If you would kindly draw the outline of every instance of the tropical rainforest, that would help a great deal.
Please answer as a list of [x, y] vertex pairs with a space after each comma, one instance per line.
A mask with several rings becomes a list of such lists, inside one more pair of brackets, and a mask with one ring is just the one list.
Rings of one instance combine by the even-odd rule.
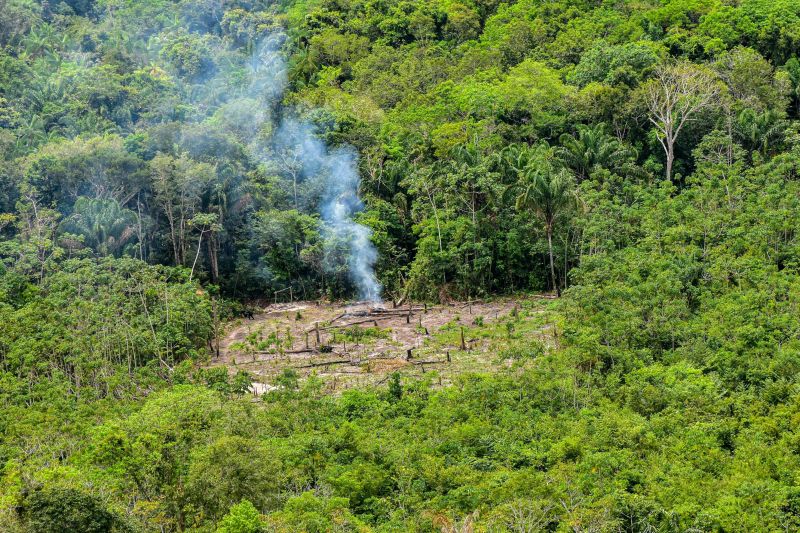
[[[4, 532], [416, 532], [798, 531], [800, 522], [800, 1], [784, 0], [0, 0], [0, 529]], [[450, 386], [398, 374], [382, 385], [324, 394], [319, 380], [283, 378], [272, 392], [255, 400], [246, 374], [205, 369], [220, 329], [258, 297], [345, 300], [356, 296], [351, 258], [325, 229], [320, 183], [307, 173], [296, 145], [283, 143], [286, 119], [333, 152], [351, 154], [363, 206], [354, 215], [375, 248], [374, 269], [385, 298], [435, 303], [549, 292], [558, 342], [532, 351], [518, 334], [516, 363], [493, 372], [465, 374]], [[266, 46], [283, 65], [254, 84], [253, 60]]]

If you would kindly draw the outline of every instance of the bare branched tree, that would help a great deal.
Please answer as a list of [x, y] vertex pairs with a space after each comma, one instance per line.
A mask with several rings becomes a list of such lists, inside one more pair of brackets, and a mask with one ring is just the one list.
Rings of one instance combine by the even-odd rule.
[[664, 150], [666, 157], [666, 180], [672, 180], [672, 171], [675, 155], [675, 143], [685, 125], [696, 118], [699, 112], [714, 105], [720, 96], [720, 85], [714, 74], [709, 70], [687, 62], [679, 62], [659, 68], [654, 78], [644, 87], [648, 110], [648, 119], [655, 125], [657, 137]]
[[532, 501], [518, 500], [509, 505], [504, 527], [505, 530], [516, 533], [533, 533], [547, 530], [548, 527], [555, 522], [556, 518], [554, 511], [554, 505], [538, 501]]

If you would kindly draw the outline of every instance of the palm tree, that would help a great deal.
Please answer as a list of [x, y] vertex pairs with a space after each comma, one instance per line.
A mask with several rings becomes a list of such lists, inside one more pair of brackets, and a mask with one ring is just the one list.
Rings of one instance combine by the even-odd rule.
[[24, 153], [37, 146], [50, 140], [55, 136], [53, 131], [47, 133], [45, 122], [41, 116], [37, 115], [33, 115], [27, 120], [23, 122], [17, 129], [17, 138], [15, 144], [15, 151], [18, 153]]
[[309, 84], [318, 68], [317, 59], [307, 45], [299, 46], [290, 65], [289, 74], [291, 82], [299, 86], [305, 86]]
[[587, 179], [592, 171], [597, 168], [615, 169], [622, 168], [633, 156], [634, 151], [606, 132], [605, 124], [601, 123], [594, 126], [578, 125], [576, 135], [563, 134], [560, 138], [561, 146], [556, 148], [557, 155], [566, 165], [577, 173], [579, 180]]
[[575, 177], [571, 171], [563, 167], [549, 146], [542, 145], [534, 148], [515, 146], [506, 150], [509, 156], [508, 163], [516, 172], [519, 180], [508, 189], [514, 194], [516, 210], [531, 210], [543, 223], [548, 243], [549, 265], [552, 285], [560, 298], [561, 292], [556, 277], [552, 239], [554, 226], [558, 216], [574, 204], [576, 198]]
[[114, 199], [107, 199], [80, 197], [75, 202], [73, 214], [65, 220], [61, 230], [78, 235], [84, 236], [86, 244], [93, 248], [98, 255], [119, 255], [127, 244], [136, 237], [135, 230], [136, 216], [133, 212], [121, 206]]
[[760, 113], [747, 107], [736, 118], [735, 130], [747, 148], [765, 155], [781, 141], [787, 124], [776, 111], [770, 110]]

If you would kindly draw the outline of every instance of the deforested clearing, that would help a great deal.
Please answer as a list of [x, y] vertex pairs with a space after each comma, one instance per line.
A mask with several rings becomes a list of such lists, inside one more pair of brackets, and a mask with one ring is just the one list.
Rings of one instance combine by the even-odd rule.
[[244, 371], [254, 379], [250, 390], [256, 397], [269, 390], [279, 390], [273, 383], [282, 374], [293, 371], [300, 380], [313, 376], [323, 379], [327, 392], [340, 392], [355, 387], [384, 384], [395, 371], [408, 378], [424, 378], [426, 373], [433, 375], [433, 383], [437, 386], [449, 385], [457, 376], [471, 372], [486, 372], [513, 364], [517, 354], [511, 349], [523, 340], [526, 347], [538, 346], [542, 354], [554, 341], [552, 315], [546, 312], [548, 298], [496, 298], [489, 301], [452, 302], [445, 304], [409, 303], [399, 306], [392, 302], [323, 303], [316, 301], [299, 301], [282, 304], [269, 304], [248, 318], [237, 319], [229, 323], [219, 345], [219, 355], [212, 356], [208, 367], [226, 367], [231, 374]]
[[768, 532], [800, 529], [800, 0], [0, 0], [0, 533], [231, 533]]

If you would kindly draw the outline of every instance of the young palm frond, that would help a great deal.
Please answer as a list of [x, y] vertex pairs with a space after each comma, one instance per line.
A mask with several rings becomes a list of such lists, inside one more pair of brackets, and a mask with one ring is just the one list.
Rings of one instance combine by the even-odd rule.
[[578, 179], [582, 181], [587, 178], [595, 169], [602, 168], [619, 171], [624, 169], [636, 155], [633, 149], [625, 145], [611, 135], [606, 132], [605, 124], [601, 123], [594, 126], [579, 125], [575, 136], [564, 133], [560, 138], [561, 145], [555, 149], [557, 155], [564, 163], [568, 167], [577, 173]]

